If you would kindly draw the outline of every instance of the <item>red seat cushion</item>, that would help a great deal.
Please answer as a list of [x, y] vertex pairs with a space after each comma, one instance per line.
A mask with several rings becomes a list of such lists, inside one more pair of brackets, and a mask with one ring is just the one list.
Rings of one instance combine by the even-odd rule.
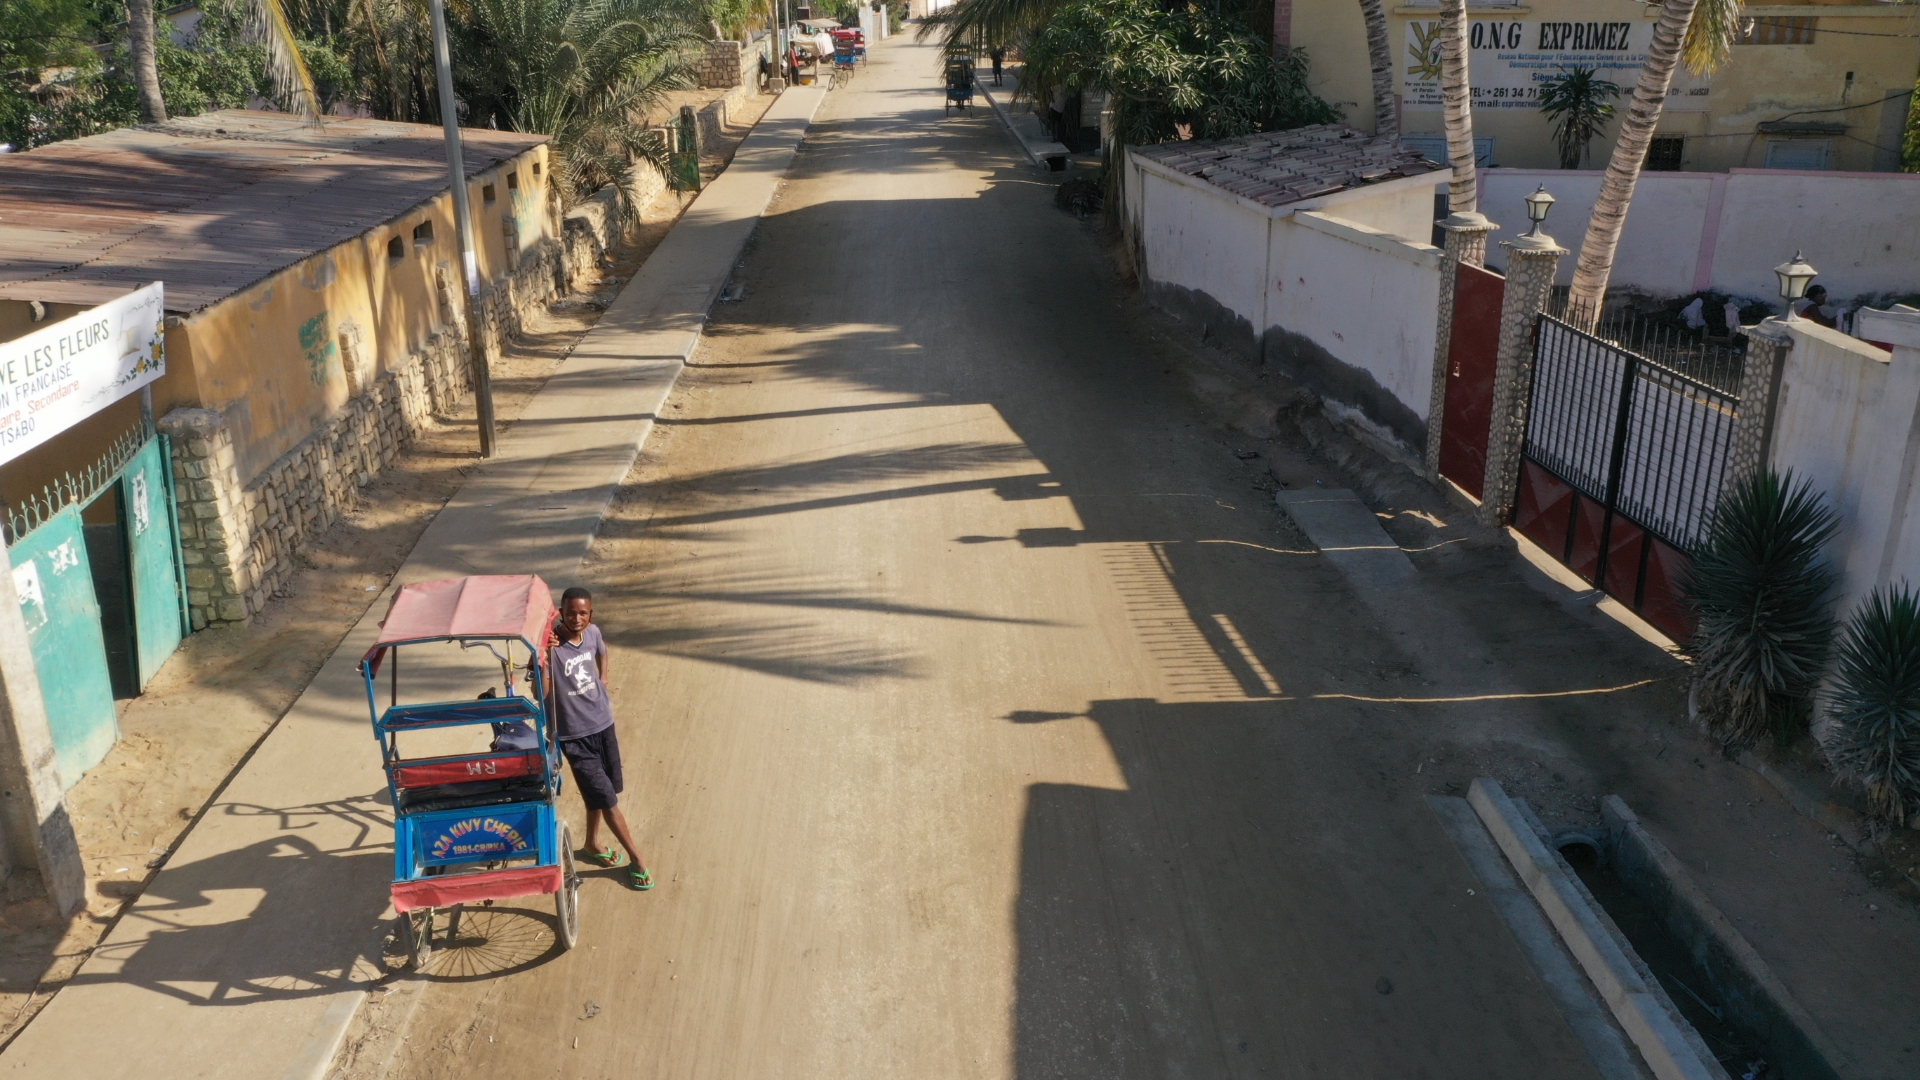
[[463, 759], [436, 761], [413, 764], [404, 762], [393, 766], [393, 779], [396, 786], [403, 789], [536, 775], [540, 774], [540, 754], [536, 751], [524, 751], [503, 755], [489, 755]]

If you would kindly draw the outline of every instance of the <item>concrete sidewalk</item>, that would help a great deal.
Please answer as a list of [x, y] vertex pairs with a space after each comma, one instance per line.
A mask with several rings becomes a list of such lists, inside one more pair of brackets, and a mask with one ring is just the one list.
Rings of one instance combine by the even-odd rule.
[[[381, 943], [390, 926], [391, 819], [356, 662], [371, 643], [388, 606], [384, 595], [369, 610], [84, 967], [0, 1057], [0, 1075], [89, 1078], [317, 1077], [326, 1069], [369, 985], [382, 975]], [[391, 584], [473, 573], [539, 573], [558, 585], [569, 582], [704, 326], [706, 315], [775, 192], [825, 92], [808, 87], [785, 93], [741, 144], [730, 166], [702, 193], [613, 304], [500, 441], [499, 450], [435, 519]]]
[[996, 90], [991, 83], [991, 73], [976, 73], [976, 88], [1019, 144], [1031, 164], [1041, 172], [1064, 172], [1071, 154], [1067, 147], [1053, 138], [1046, 130], [1030, 102], [1015, 103], [1014, 90], [1018, 86], [1023, 65], [1014, 64], [1003, 67], [1003, 85]]

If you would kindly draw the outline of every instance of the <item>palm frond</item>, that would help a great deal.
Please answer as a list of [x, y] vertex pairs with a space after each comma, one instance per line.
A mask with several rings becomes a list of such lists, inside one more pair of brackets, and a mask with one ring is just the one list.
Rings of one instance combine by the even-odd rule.
[[1058, 10], [1066, 6], [1069, 0], [961, 0], [950, 7], [922, 19], [916, 31], [916, 40], [923, 41], [936, 35], [943, 44], [980, 42], [990, 48], [1021, 40], [1043, 29]]
[[1688, 69], [1696, 74], [1710, 74], [1725, 62], [1741, 32], [1743, 0], [1697, 0], [1682, 47], [1682, 58]]
[[268, 76], [281, 100], [316, 127], [321, 123], [318, 96], [311, 76], [301, 55], [295, 33], [280, 0], [250, 0], [249, 7], [252, 23], [264, 47]]

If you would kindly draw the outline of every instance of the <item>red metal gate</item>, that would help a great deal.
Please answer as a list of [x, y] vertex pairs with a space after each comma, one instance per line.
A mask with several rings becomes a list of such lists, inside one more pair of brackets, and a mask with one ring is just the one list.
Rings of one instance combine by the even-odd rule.
[[1706, 540], [1723, 482], [1740, 403], [1736, 392], [1743, 358], [1736, 352], [1702, 346], [1660, 349], [1658, 362], [1543, 312], [1536, 329], [1534, 373], [1513, 525], [1584, 579], [1622, 602], [1667, 634], [1684, 640], [1694, 627], [1680, 587], [1691, 560], [1686, 553]]
[[1505, 278], [1482, 268], [1462, 263], [1457, 268], [1449, 343], [1447, 382], [1442, 418], [1439, 472], [1476, 499], [1482, 497]]

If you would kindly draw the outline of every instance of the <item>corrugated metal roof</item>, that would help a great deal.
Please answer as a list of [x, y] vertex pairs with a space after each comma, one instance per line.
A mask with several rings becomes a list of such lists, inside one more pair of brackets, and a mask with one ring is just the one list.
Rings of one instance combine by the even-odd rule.
[[1133, 148], [1135, 155], [1267, 206], [1277, 207], [1394, 178], [1424, 174], [1446, 168], [1403, 146], [1393, 137], [1375, 137], [1343, 125], [1317, 125], [1226, 140], [1172, 142]]
[[[24, 153], [0, 154], [0, 298], [83, 304], [101, 303], [154, 280], [165, 282], [167, 310], [181, 314], [201, 309], [306, 258], [390, 221], [447, 189], [446, 153], [440, 126], [329, 117], [319, 130], [288, 114], [226, 110], [49, 145]], [[546, 141], [546, 136], [475, 129], [462, 131], [463, 156], [469, 177]]]

